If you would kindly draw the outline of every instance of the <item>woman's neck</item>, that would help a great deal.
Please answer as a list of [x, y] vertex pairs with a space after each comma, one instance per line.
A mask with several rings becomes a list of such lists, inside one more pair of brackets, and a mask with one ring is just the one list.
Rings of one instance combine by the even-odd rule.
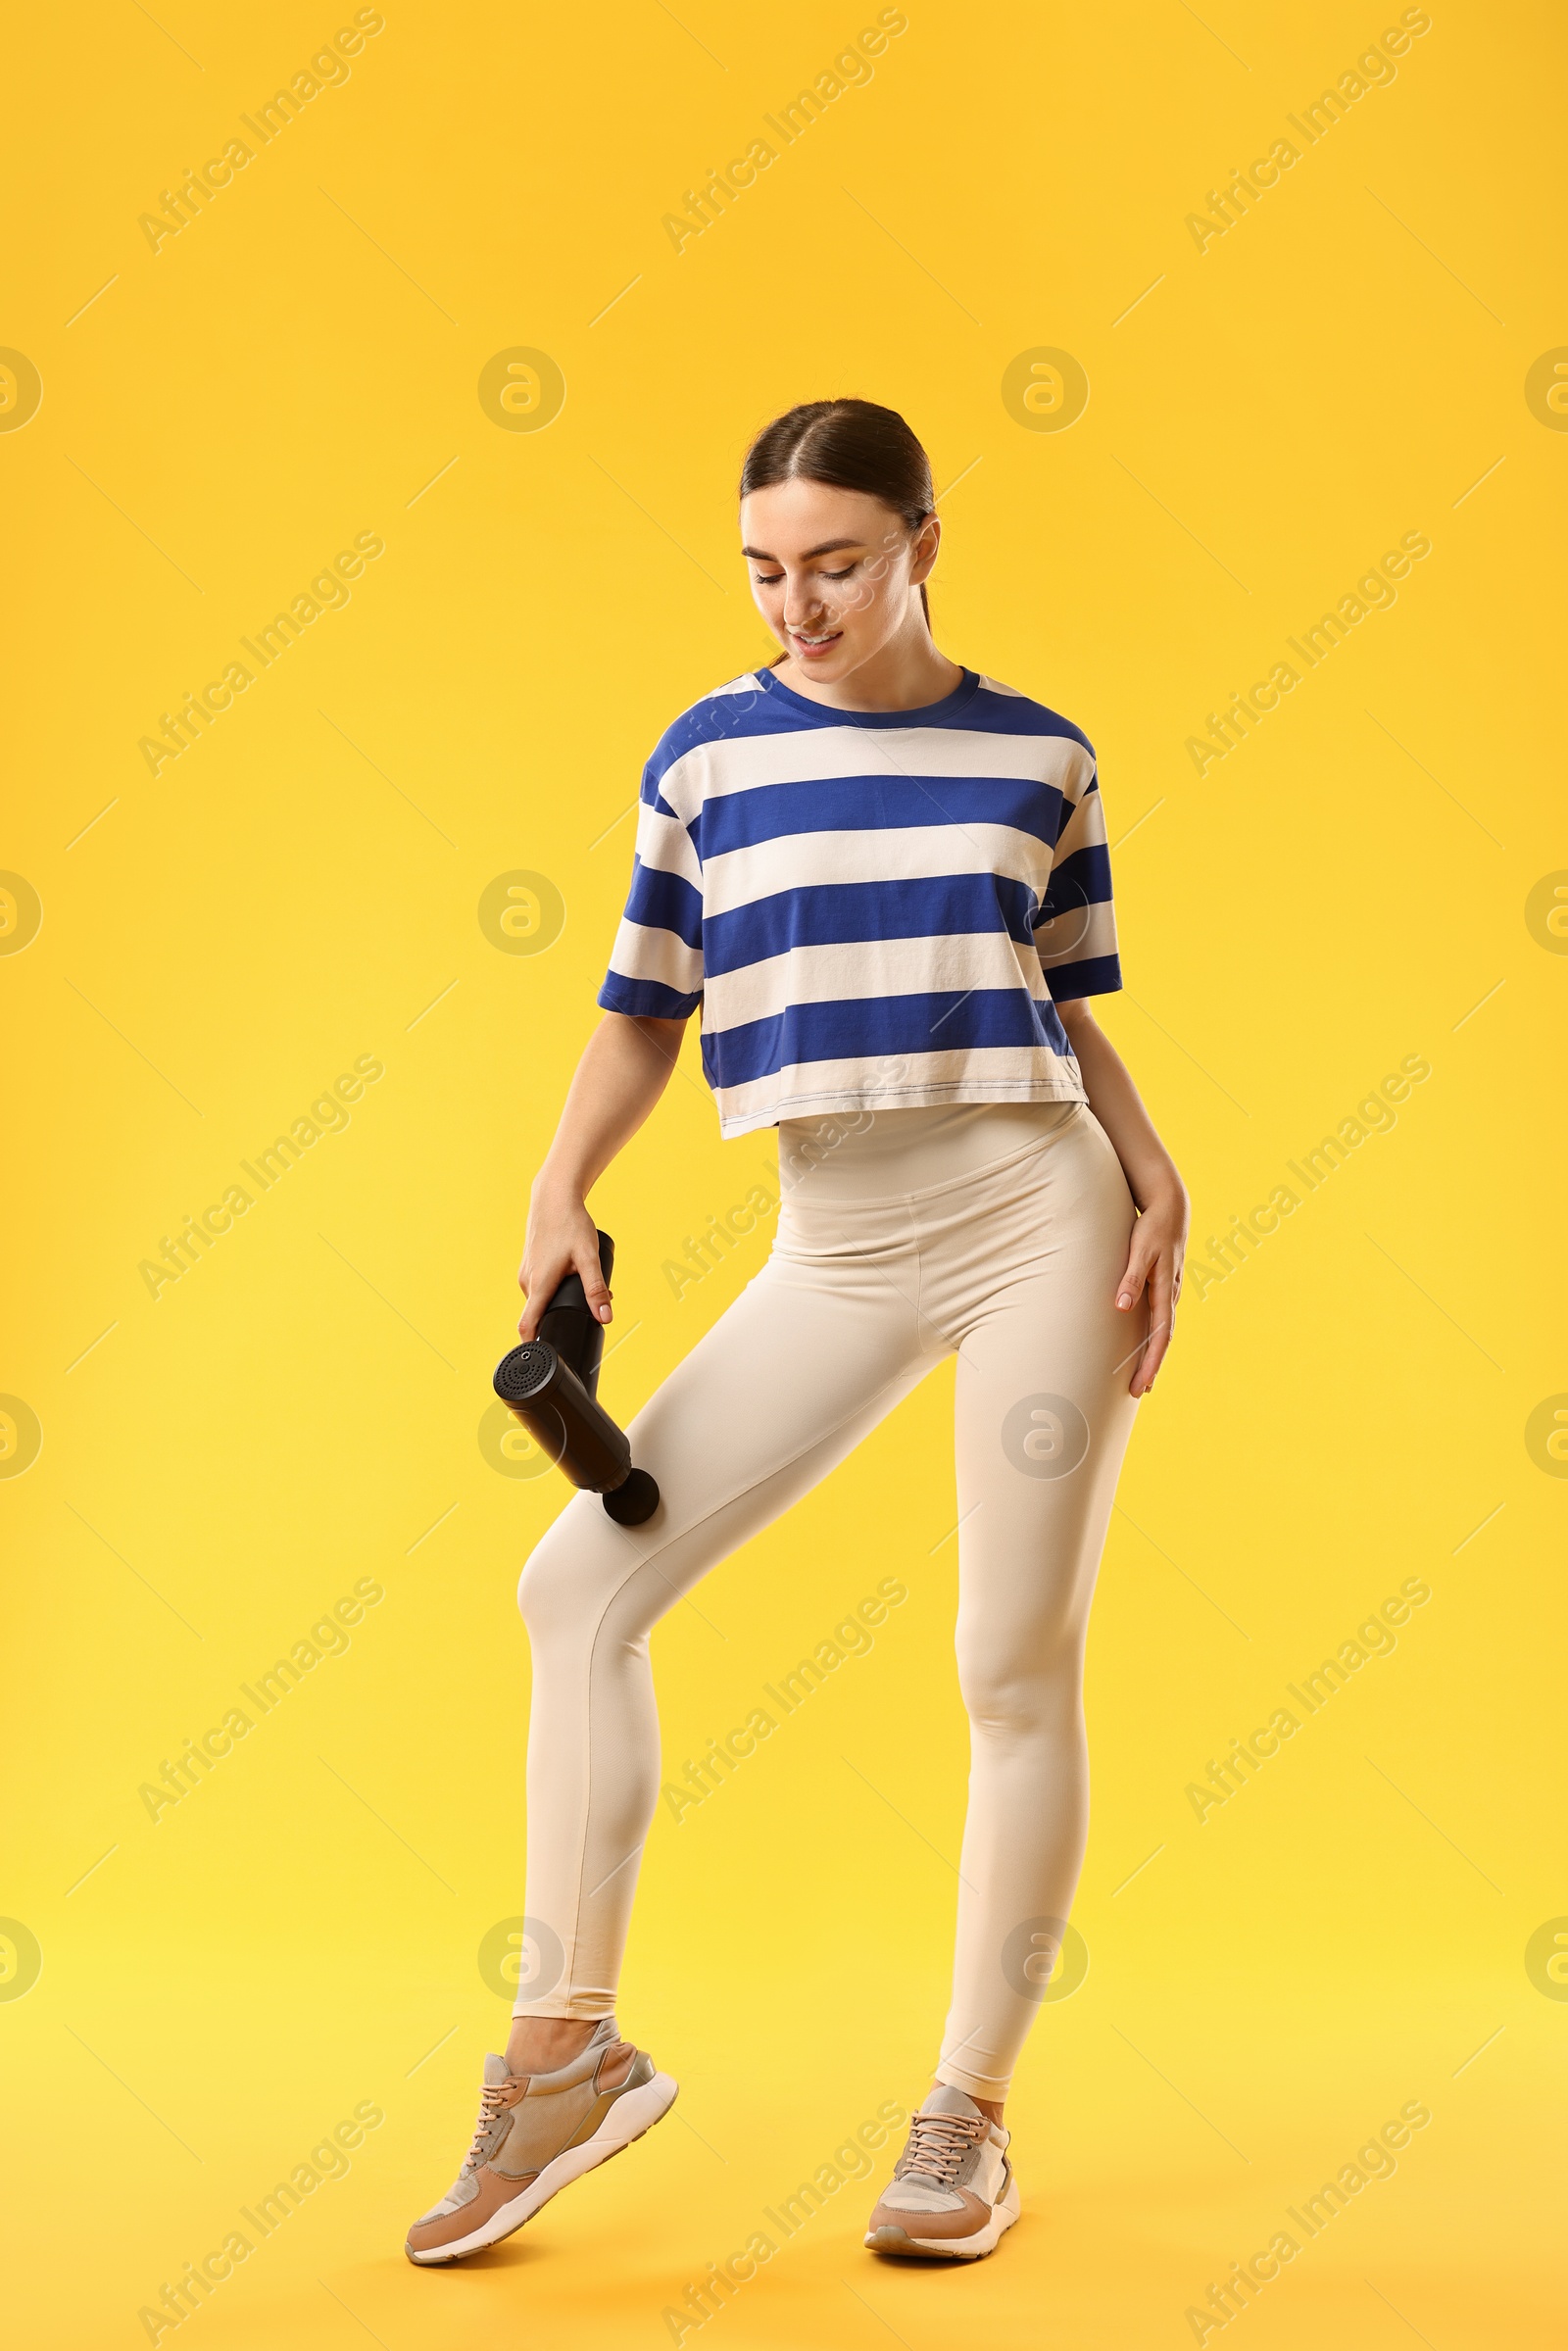
[[903, 632], [840, 680], [827, 684], [803, 674], [795, 659], [787, 656], [773, 669], [780, 681], [808, 700], [847, 710], [878, 711], [924, 708], [943, 699], [957, 688], [964, 674], [961, 666], [938, 651], [923, 620], [917, 631]]

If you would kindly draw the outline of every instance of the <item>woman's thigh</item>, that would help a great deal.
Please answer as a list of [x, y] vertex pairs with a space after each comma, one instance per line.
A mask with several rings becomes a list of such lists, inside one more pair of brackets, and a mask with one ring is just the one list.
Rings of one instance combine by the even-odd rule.
[[1021, 1174], [1003, 1220], [1028, 1232], [1012, 1249], [1012, 1270], [977, 1288], [964, 1318], [956, 1373], [956, 1445], [960, 1534], [959, 1655], [969, 1695], [999, 1704], [1054, 1660], [1072, 1665], [1079, 1652], [1116, 1482], [1137, 1410], [1129, 1383], [1148, 1324], [1145, 1305], [1123, 1313], [1113, 1304], [1136, 1212], [1122, 1172], [1103, 1131], [1087, 1111], [1064, 1154], [1054, 1145]]
[[914, 1283], [851, 1265], [817, 1269], [774, 1257], [673, 1370], [628, 1425], [633, 1460], [660, 1484], [661, 1504], [642, 1526], [623, 1528], [609, 1519], [596, 1495], [575, 1496], [543, 1540], [524, 1570], [518, 1597], [532, 1630], [612, 1622], [612, 1632], [634, 1640], [722, 1558], [812, 1490], [920, 1380], [945, 1351], [913, 1311]]

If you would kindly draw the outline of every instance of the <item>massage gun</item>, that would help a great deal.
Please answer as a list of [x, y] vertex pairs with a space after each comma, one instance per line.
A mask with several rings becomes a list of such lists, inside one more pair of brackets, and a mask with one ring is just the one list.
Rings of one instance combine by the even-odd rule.
[[[580, 1489], [601, 1494], [606, 1512], [619, 1525], [637, 1525], [649, 1518], [660, 1502], [660, 1489], [651, 1474], [631, 1466], [629, 1441], [596, 1399], [605, 1332], [588, 1307], [581, 1277], [573, 1270], [554, 1293], [541, 1318], [536, 1339], [514, 1347], [500, 1362], [493, 1376], [493, 1389], [550, 1458]], [[614, 1246], [611, 1235], [598, 1231], [601, 1269], [608, 1285], [612, 1270]]]

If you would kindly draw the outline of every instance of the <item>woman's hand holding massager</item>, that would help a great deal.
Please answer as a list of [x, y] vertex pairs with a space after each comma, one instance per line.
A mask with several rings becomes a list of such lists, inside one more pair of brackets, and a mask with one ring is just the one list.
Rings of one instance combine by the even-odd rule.
[[517, 1278], [527, 1301], [518, 1324], [519, 1339], [526, 1342], [536, 1338], [539, 1321], [563, 1281], [575, 1271], [581, 1278], [589, 1309], [602, 1324], [612, 1320], [612, 1296], [601, 1271], [597, 1226], [581, 1199], [546, 1197], [531, 1201], [523, 1257]]

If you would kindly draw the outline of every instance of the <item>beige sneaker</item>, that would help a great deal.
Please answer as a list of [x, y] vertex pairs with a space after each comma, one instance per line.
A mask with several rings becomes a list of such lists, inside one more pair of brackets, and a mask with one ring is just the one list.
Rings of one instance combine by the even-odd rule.
[[1020, 2214], [1019, 2192], [1006, 2155], [1011, 2133], [991, 2121], [967, 2094], [951, 2085], [939, 2085], [912, 2118], [908, 2140], [889, 2186], [872, 2213], [864, 2242], [867, 2247], [886, 2254], [931, 2258], [975, 2259], [989, 2254]]
[[650, 2055], [638, 2050], [623, 2078], [607, 2087], [601, 2079], [621, 2064], [630, 2045], [617, 2039], [613, 2019], [604, 2019], [581, 2053], [557, 2070], [532, 2076], [513, 2074], [503, 2056], [486, 2055], [478, 2125], [454, 2187], [409, 2230], [405, 2250], [413, 2263], [429, 2266], [460, 2259], [503, 2239], [529, 2220], [557, 2191], [627, 2146], [666, 2113], [678, 2092], [674, 2080], [657, 2071]]

